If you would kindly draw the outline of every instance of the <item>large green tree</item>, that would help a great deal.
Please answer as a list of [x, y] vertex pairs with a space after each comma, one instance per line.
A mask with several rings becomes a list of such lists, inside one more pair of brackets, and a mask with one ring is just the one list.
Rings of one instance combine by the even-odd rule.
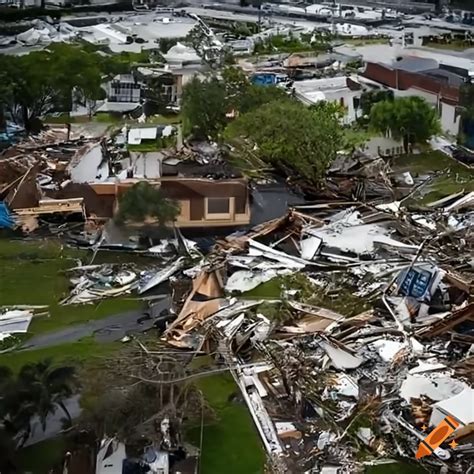
[[226, 122], [226, 94], [223, 82], [214, 77], [202, 81], [195, 77], [184, 87], [182, 101], [182, 108], [183, 124], [185, 133], [191, 133], [198, 138], [217, 138], [224, 127]]
[[372, 128], [378, 132], [385, 134], [390, 133], [393, 138], [403, 140], [405, 150], [407, 153], [411, 145], [424, 142], [441, 131], [440, 121], [436, 109], [429, 104], [424, 98], [414, 96], [382, 101], [373, 105], [370, 112], [370, 124]]
[[254, 110], [267, 103], [277, 100], [287, 100], [287, 95], [283, 90], [273, 86], [262, 87], [252, 84], [241, 70], [233, 67], [228, 67], [222, 71], [221, 78], [213, 77], [203, 80], [195, 78], [186, 85], [183, 92], [182, 114], [186, 133], [192, 132], [197, 138], [206, 138], [217, 139], [231, 118]]
[[389, 101], [393, 100], [394, 95], [392, 90], [377, 89], [375, 90], [370, 90], [362, 93], [360, 99], [360, 108], [362, 112], [363, 117], [367, 116], [369, 118], [372, 106], [379, 102], [384, 101]]
[[458, 138], [458, 142], [469, 147], [472, 147], [472, 140], [470, 137], [472, 134], [472, 130], [474, 126], [474, 83], [464, 83], [460, 89], [459, 107], [461, 115], [461, 123], [460, 132]]
[[17, 123], [25, 126], [27, 130], [33, 129], [39, 118], [50, 111], [69, 111], [72, 99], [86, 104], [88, 100], [97, 100], [103, 98], [104, 94], [101, 85], [106, 78], [130, 68], [130, 62], [133, 58], [121, 55], [114, 55], [104, 56], [93, 50], [81, 46], [62, 43], [57, 43], [42, 51], [35, 51], [22, 56], [0, 55], [0, 108]]
[[290, 100], [271, 102], [249, 113], [243, 115], [230, 124], [226, 132], [227, 138], [232, 139], [238, 137], [248, 140], [260, 158], [276, 167], [290, 176], [295, 175], [317, 184], [338, 152], [343, 146], [343, 131], [340, 125], [338, 114], [330, 107], [321, 107], [309, 108], [296, 101]]

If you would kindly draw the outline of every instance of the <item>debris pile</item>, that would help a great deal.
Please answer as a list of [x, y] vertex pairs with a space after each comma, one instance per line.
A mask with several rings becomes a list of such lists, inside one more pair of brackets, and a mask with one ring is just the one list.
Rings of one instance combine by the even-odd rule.
[[9, 307], [0, 307], [0, 350], [10, 350], [17, 342], [16, 337], [27, 332], [33, 318], [33, 317], [48, 314], [46, 306], [11, 306]]
[[98, 140], [79, 137], [73, 137], [67, 129], [57, 128], [43, 131], [37, 135], [29, 137], [20, 144], [15, 145], [5, 150], [0, 156], [0, 198], [9, 214], [10, 220], [1, 226], [11, 228], [20, 227], [27, 232], [35, 230], [39, 225], [39, 220], [52, 215], [60, 215], [64, 216], [77, 215], [83, 220], [85, 215], [84, 198], [77, 195], [69, 196], [67, 190], [71, 183], [69, 169], [78, 157], [83, 155], [85, 150]]
[[[472, 217], [463, 205], [439, 208], [437, 203], [415, 217], [402, 206], [379, 208], [363, 204], [331, 203], [311, 206], [311, 215], [293, 210], [283, 217], [219, 240], [211, 253], [198, 264], [182, 271], [183, 278], [192, 279], [187, 296], [175, 298], [176, 319], [169, 324], [162, 338], [174, 347], [215, 355], [217, 361], [226, 363], [242, 393], [271, 461], [283, 472], [359, 472], [365, 465], [389, 458], [419, 459], [425, 466], [464, 470], [472, 461], [474, 449], [471, 438], [473, 422], [472, 356], [474, 320], [471, 229], [451, 224]], [[448, 416], [455, 421], [455, 427], [438, 443], [423, 440]]]
[[99, 299], [110, 297], [114, 297], [130, 293], [133, 289], [137, 288], [138, 282], [138, 276], [136, 272], [123, 266], [105, 264], [103, 265], [89, 265], [81, 266], [70, 269], [76, 275], [70, 280], [73, 287], [69, 296], [60, 303], [63, 304], [74, 304], [89, 303]]

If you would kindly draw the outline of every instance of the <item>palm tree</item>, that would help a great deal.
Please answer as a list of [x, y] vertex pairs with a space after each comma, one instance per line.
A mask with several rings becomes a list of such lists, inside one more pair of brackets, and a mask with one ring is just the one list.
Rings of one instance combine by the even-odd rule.
[[27, 398], [35, 404], [37, 414], [44, 430], [46, 426], [46, 420], [48, 415], [55, 412], [58, 406], [62, 409], [66, 416], [69, 424], [72, 422], [71, 416], [64, 403], [65, 400], [73, 395], [77, 384], [74, 367], [69, 366], [57, 367], [53, 367], [51, 358], [45, 360], [23, 366], [19, 373], [17, 381], [20, 388], [20, 392], [27, 391], [28, 395]]
[[27, 391], [21, 390], [17, 383], [17, 379], [13, 376], [13, 372], [8, 367], [0, 367], [0, 453], [1, 451], [0, 459], [7, 459], [10, 463], [13, 456], [14, 450], [11, 446], [22, 445], [27, 440], [31, 432], [31, 418], [36, 414], [36, 409], [34, 404], [29, 398]]

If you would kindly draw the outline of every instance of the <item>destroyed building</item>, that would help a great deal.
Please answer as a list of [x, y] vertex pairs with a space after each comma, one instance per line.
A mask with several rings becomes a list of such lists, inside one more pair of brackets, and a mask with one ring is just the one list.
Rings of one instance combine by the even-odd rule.
[[[178, 152], [171, 149], [154, 152], [129, 152], [110, 141], [98, 138], [68, 138], [67, 129], [48, 130], [32, 141], [7, 149], [2, 155], [0, 161], [2, 172], [0, 187], [0, 197], [5, 207], [6, 222], [10, 222], [10, 227], [20, 227], [27, 231], [35, 230], [44, 216], [73, 216], [77, 220], [91, 220], [97, 223], [105, 222], [114, 216], [118, 208], [120, 196], [140, 180], [146, 180], [160, 189], [165, 197], [178, 203], [180, 211], [175, 224], [179, 227], [235, 227], [248, 225], [250, 221], [250, 200], [247, 180], [224, 161], [218, 148], [197, 145], [185, 148]], [[130, 129], [127, 141], [138, 144], [150, 137], [156, 140], [158, 127]], [[161, 127], [161, 136], [172, 134], [172, 127]]]
[[[214, 251], [193, 268], [183, 270], [185, 275], [192, 278], [192, 287], [187, 297], [176, 302], [177, 317], [166, 329], [163, 339], [173, 347], [213, 354], [227, 364], [244, 398], [272, 464], [281, 472], [360, 472], [365, 465], [385, 458], [414, 459], [420, 440], [447, 415], [456, 418], [460, 429], [444, 440], [448, 443], [455, 438], [457, 443], [433, 448], [434, 456], [423, 457], [421, 462], [431, 470], [446, 464], [455, 469], [469, 465], [474, 449], [466, 434], [474, 422], [472, 411], [463, 407], [474, 406], [474, 397], [469, 378], [459, 368], [470, 363], [474, 317], [472, 297], [473, 283], [468, 254], [457, 254], [455, 241], [462, 242], [468, 231], [465, 227], [454, 235], [448, 230], [429, 240], [431, 233], [419, 216], [415, 221], [402, 211], [376, 211], [362, 204], [355, 207], [335, 204], [315, 206], [311, 215], [294, 211], [283, 217], [259, 226], [245, 234], [231, 235], [219, 241]], [[435, 203], [444, 215], [433, 224], [443, 226], [455, 216], [456, 222], [468, 213], [457, 198], [460, 208]], [[280, 281], [280, 290], [270, 298], [246, 297], [263, 283], [276, 279]], [[424, 219], [433, 218], [437, 211], [425, 212]], [[305, 281], [297, 283], [295, 275]]]

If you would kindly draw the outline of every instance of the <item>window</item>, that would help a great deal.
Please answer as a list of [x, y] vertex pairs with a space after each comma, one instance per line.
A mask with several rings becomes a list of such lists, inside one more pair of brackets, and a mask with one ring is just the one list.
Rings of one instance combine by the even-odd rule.
[[206, 217], [210, 219], [227, 219], [231, 217], [231, 213], [230, 198], [206, 198]]
[[207, 212], [210, 214], [220, 214], [229, 213], [230, 211], [230, 206], [229, 199], [227, 198], [208, 198], [208, 208]]

